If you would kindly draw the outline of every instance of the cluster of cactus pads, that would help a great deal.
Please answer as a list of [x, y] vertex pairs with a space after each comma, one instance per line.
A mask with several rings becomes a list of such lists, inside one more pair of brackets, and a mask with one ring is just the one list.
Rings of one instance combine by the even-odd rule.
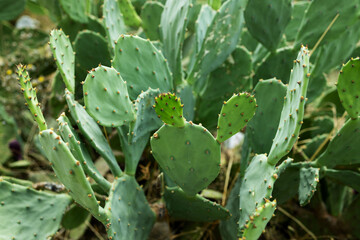
[[[350, 117], [320, 155], [318, 151], [310, 161], [293, 161], [291, 152], [298, 139], [304, 121], [305, 103], [319, 95], [324, 77], [322, 73], [337, 65], [336, 60], [325, 67], [323, 58], [337, 58], [337, 49], [330, 53], [331, 41], [338, 35], [355, 34], [358, 30], [346, 27], [360, 15], [353, 7], [342, 7], [340, 18], [326, 36], [326, 44], [320, 44], [315, 65], [311, 63], [310, 51], [302, 43], [312, 48], [325, 29], [324, 25], [314, 28], [319, 6], [331, 9], [331, 5], [322, 0], [296, 2], [294, 7], [290, 0], [282, 0], [265, 3], [260, 0], [214, 0], [202, 5], [189, 0], [145, 1], [140, 16], [130, 0], [104, 0], [102, 22], [89, 16], [85, 1], [60, 0], [62, 7], [72, 20], [87, 25], [89, 30], [83, 31], [76, 36], [68, 36], [61, 28], [51, 31], [49, 44], [60, 75], [66, 87], [63, 91], [68, 111], [59, 115], [56, 127], [46, 121], [26, 67], [18, 65], [19, 82], [28, 107], [39, 128], [38, 137], [44, 153], [57, 177], [65, 187], [68, 194], [52, 194], [34, 190], [31, 186], [8, 179], [0, 179], [0, 219], [12, 218], [7, 227], [0, 229], [0, 235], [7, 239], [46, 239], [57, 231], [62, 215], [72, 199], [105, 226], [109, 240], [147, 239], [156, 220], [156, 216], [135, 176], [141, 156], [149, 142], [152, 154], [159, 166], [163, 176], [162, 199], [172, 219], [203, 222], [220, 220], [221, 237], [226, 240], [240, 239], [255, 240], [264, 232], [277, 207], [277, 201], [272, 193], [278, 181], [288, 168], [294, 171], [299, 181], [298, 190], [300, 205], [307, 205], [315, 193], [320, 179], [325, 177], [350, 186], [359, 191], [360, 172], [349, 170], [339, 170], [338, 166], [355, 166], [360, 164], [359, 151], [356, 144], [360, 144], [360, 58], [352, 59], [342, 67], [337, 84], [340, 101]], [[246, 132], [242, 153], [240, 174], [224, 206], [209, 200], [199, 194], [217, 178], [221, 169], [221, 144], [245, 128]], [[118, 134], [126, 166], [122, 170], [103, 132], [113, 130]], [[113, 176], [109, 182], [96, 168], [88, 148], [93, 148], [106, 162]], [[192, 49], [184, 47], [187, 31], [191, 27], [194, 34]], [[294, 42], [293, 47], [277, 48], [284, 46], [284, 36]], [[138, 36], [125, 34], [140, 27], [144, 31]], [[252, 85], [249, 76], [253, 76], [254, 92], [250, 92]], [[103, 23], [103, 32], [94, 30]], [[104, 202], [98, 195], [106, 195]], [[34, 208], [41, 203], [42, 208]], [[42, 221], [47, 221], [45, 229]]]

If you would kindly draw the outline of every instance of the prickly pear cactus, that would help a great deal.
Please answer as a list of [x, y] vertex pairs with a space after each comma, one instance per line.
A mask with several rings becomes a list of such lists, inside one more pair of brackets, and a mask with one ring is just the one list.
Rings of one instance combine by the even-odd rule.
[[306, 95], [310, 75], [309, 68], [309, 53], [306, 47], [302, 47], [296, 60], [294, 60], [294, 66], [290, 75], [290, 79], [286, 96], [284, 100], [284, 104], [279, 123], [277, 132], [274, 139], [269, 155], [269, 163], [274, 164], [274, 165], [284, 156], [290, 151], [298, 136], [303, 122], [303, 118], [305, 109]]
[[350, 117], [355, 119], [358, 118], [360, 111], [360, 103], [359, 94], [360, 88], [357, 84], [360, 78], [360, 58], [355, 58], [357, 59], [352, 59], [347, 62], [342, 68], [338, 80], [337, 87], [339, 96], [342, 103], [344, 107], [350, 116]]
[[101, 66], [92, 70], [87, 76], [83, 86], [85, 106], [88, 113], [101, 125], [111, 127], [117, 127], [134, 121], [136, 116], [134, 112], [133, 105], [129, 98], [126, 82], [124, 82], [119, 73], [113, 68], [109, 68], [104, 66]]
[[78, 103], [78, 102], [74, 100], [74, 96], [67, 90], [65, 90], [65, 97], [72, 117], [76, 122], [77, 125], [86, 139], [90, 142], [91, 146], [103, 157], [108, 164], [111, 170], [115, 176], [120, 176], [122, 172], [108, 143], [101, 130], [94, 119], [87, 113], [83, 106]]
[[182, 82], [182, 78], [183, 72], [181, 63], [182, 55], [182, 47], [184, 40], [186, 27], [188, 22], [188, 17], [190, 10], [190, 0], [170, 0], [166, 2], [164, 7], [164, 11], [162, 12], [160, 25], [162, 42], [163, 42], [164, 52], [165, 57], [168, 59], [170, 67], [173, 73], [174, 82], [178, 84]]
[[270, 2], [265, 2], [261, 0], [249, 0], [244, 14], [247, 27], [249, 31], [253, 36], [255, 38], [270, 50], [275, 50], [279, 44], [284, 32], [286, 27], [291, 19], [292, 8], [292, 4], [291, 0], [282, 0]]
[[2, 226], [0, 229], [0, 235], [2, 239], [27, 239], [32, 240], [43, 239], [47, 239], [55, 234], [59, 229], [62, 217], [67, 207], [71, 202], [71, 197], [66, 194], [57, 194], [35, 190], [31, 188], [8, 182], [0, 178], [0, 221], [2, 222]]
[[126, 30], [124, 20], [122, 14], [121, 15], [119, 4], [118, 6], [118, 1], [114, 0], [106, 0], [104, 1], [103, 14], [104, 24], [106, 27], [106, 31], [109, 42], [114, 53], [115, 46], [115, 42], [116, 43], [121, 34], [124, 34]]
[[[195, 84], [195, 91], [200, 92], [205, 85], [205, 82], [207, 75], [221, 65], [236, 47], [240, 37], [242, 27], [244, 22], [243, 17], [243, 12], [247, 1], [243, 0], [227, 0], [217, 12], [214, 17], [206, 32], [202, 46], [196, 57], [195, 64], [187, 79], [190, 84]], [[216, 51], [212, 50], [216, 49]]]
[[79, 141], [81, 140], [74, 129], [73, 129], [69, 120], [64, 113], [57, 119], [59, 126], [59, 131], [60, 135], [64, 140], [67, 144], [73, 155], [80, 163], [86, 174], [92, 178], [102, 187], [104, 191], [109, 191], [110, 187], [110, 183], [106, 180], [96, 168], [91, 158], [84, 145], [85, 144]]
[[220, 145], [213, 137], [210, 132], [203, 127], [192, 123], [193, 122], [186, 122], [184, 126], [180, 128], [169, 125], [164, 125], [152, 136], [150, 141], [153, 155], [165, 173], [178, 185], [182, 188], [187, 195], [194, 195], [208, 186], [217, 176], [220, 170]]
[[142, 91], [146, 91], [149, 87], [153, 89], [159, 88], [161, 92], [169, 92], [173, 87], [172, 77], [167, 62], [161, 52], [148, 40], [143, 39], [139, 37], [133, 36], [122, 35], [115, 44], [115, 55], [113, 61], [113, 67], [120, 73], [123, 80], [127, 82], [128, 89], [130, 98], [134, 101], [141, 92]]
[[93, 214], [98, 220], [103, 221], [106, 219], [105, 213], [101, 206], [98, 203], [93, 190], [89, 182], [86, 177], [82, 167], [79, 161], [75, 159], [67, 145], [56, 133], [51, 130], [45, 130], [40, 132], [39, 139], [47, 158], [50, 162], [53, 169], [59, 179], [69, 191], [70, 195], [82, 206]]
[[240, 94], [234, 95], [227, 101], [225, 101], [221, 110], [218, 121], [217, 141], [223, 142], [241, 130], [251, 119], [254, 116], [256, 108], [256, 102], [254, 96], [246, 93], [242, 93]]
[[160, 91], [158, 90], [148, 89], [148, 90], [140, 94], [136, 100], [134, 105], [134, 109], [136, 114], [136, 119], [135, 124], [131, 124], [131, 138], [133, 142], [140, 138], [144, 135], [148, 133], [161, 127], [162, 123], [158, 116], [152, 107], [156, 104], [155, 98], [159, 95]]
[[164, 198], [169, 214], [172, 218], [179, 220], [196, 221], [203, 222], [201, 221], [207, 222], [219, 220], [224, 220], [230, 218], [230, 211], [220, 205], [210, 201], [203, 197], [199, 195], [191, 196], [186, 195], [179, 187], [169, 187], [165, 186]]
[[260, 154], [269, 152], [274, 138], [276, 133], [280, 118], [286, 92], [286, 87], [280, 80], [274, 79], [260, 81], [256, 86], [254, 90], [254, 94], [256, 99], [257, 108], [254, 116], [249, 122], [247, 126], [247, 133], [249, 137], [251, 147], [254, 152]]
[[86, 9], [87, 1], [85, 0], [80, 0], [75, 2], [71, 0], [60, 0], [60, 3], [65, 12], [69, 15], [70, 18], [81, 23], [86, 23], [87, 21]]
[[246, 226], [245, 224], [245, 229], [243, 233], [242, 240], [256, 240], [260, 237], [264, 230], [268, 222], [269, 222], [273, 215], [276, 209], [276, 199], [272, 202], [268, 201], [264, 204], [256, 209], [254, 215], [250, 217], [250, 221]]
[[184, 117], [183, 116], [183, 109], [184, 105], [181, 102], [180, 98], [176, 97], [175, 94], [168, 93], [166, 94], [160, 94], [159, 96], [155, 97], [155, 103], [153, 107], [155, 108], [155, 111], [159, 118], [164, 122], [175, 127], [184, 127], [185, 123], [186, 122]]
[[138, 27], [140, 26], [142, 22], [140, 17], [137, 14], [133, 5], [132, 4], [131, 0], [119, 0], [118, 2], [119, 6], [124, 18], [126, 26], [127, 25], [133, 27]]
[[50, 41], [49, 43], [55, 60], [64, 82], [66, 86], [70, 92], [74, 93], [75, 89], [75, 55], [70, 41], [68, 36], [66, 36], [64, 32], [60, 29], [58, 30], [56, 29], [51, 31], [50, 36]]
[[238, 234], [243, 235], [247, 225], [251, 218], [255, 213], [257, 208], [261, 206], [267, 202], [272, 196], [273, 187], [275, 182], [278, 178], [281, 173], [292, 163], [292, 159], [288, 159], [283, 162], [280, 166], [276, 167], [268, 163], [268, 158], [263, 154], [261, 155], [257, 155], [251, 160], [250, 164], [246, 170], [244, 175], [239, 194], [240, 202], [240, 209], [239, 207], [240, 214], [239, 223], [239, 230]]
[[107, 231], [109, 238], [114, 240], [143, 239], [147, 238], [155, 221], [155, 214], [151, 209], [146, 199], [143, 191], [134, 178], [130, 176], [124, 175], [114, 181], [110, 194], [105, 206], [106, 212], [108, 217], [105, 222]]
[[142, 25], [147, 37], [152, 40], [159, 40], [160, 38], [160, 29], [159, 27], [161, 19], [161, 16], [164, 9], [164, 6], [159, 2], [147, 1], [143, 6], [141, 12], [141, 16], [143, 25]]
[[303, 206], [309, 203], [316, 190], [317, 185], [319, 181], [319, 168], [313, 168], [309, 167], [311, 168], [301, 168], [300, 171], [299, 195], [300, 206], [301, 205]]
[[45, 130], [47, 129], [47, 125], [44, 118], [43, 114], [41, 110], [41, 106], [39, 102], [38, 101], [36, 94], [36, 89], [32, 87], [30, 77], [26, 69], [27, 68], [22, 65], [18, 65], [18, 73], [21, 90], [22, 91], [26, 101], [26, 105], [29, 109], [38, 125], [40, 130]]

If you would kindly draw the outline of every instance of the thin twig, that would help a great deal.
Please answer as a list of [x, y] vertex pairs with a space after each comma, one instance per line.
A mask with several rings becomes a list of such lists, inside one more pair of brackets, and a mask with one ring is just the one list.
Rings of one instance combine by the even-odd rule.
[[337, 14], [328, 26], [317, 42], [312, 50], [311, 50], [310, 55], [310, 57], [317, 48], [325, 36], [333, 25], [339, 16], [340, 15], [338, 12]]
[[[329, 133], [327, 137], [321, 144], [312, 156], [309, 161], [312, 162], [321, 151], [330, 140], [337, 128], [336, 124], [330, 133]], [[344, 112], [343, 117], [342, 115], [341, 119], [345, 118], [346, 114], [346, 112]]]
[[307, 233], [313, 238], [311, 239], [317, 240], [317, 239], [314, 233], [313, 233], [300, 221], [289, 213], [284, 209], [279, 206], [278, 205], [277, 209], [286, 216], [292, 220], [297, 224]]
[[100, 240], [105, 240], [97, 230], [88, 222], [86, 224], [90, 229], [99, 239]]
[[103, 131], [104, 129], [105, 136], [109, 145], [110, 146], [111, 146], [110, 143], [110, 141], [105, 127], [103, 125]]

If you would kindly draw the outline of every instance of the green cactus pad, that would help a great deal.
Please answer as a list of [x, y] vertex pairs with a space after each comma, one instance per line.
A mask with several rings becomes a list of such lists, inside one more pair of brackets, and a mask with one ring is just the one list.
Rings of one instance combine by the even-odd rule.
[[106, 27], [106, 32], [111, 46], [113, 50], [112, 53], [113, 53], [115, 48], [115, 44], [119, 37], [126, 32], [126, 28], [125, 26], [123, 17], [121, 13], [119, 5], [117, 0], [105, 0], [104, 3], [103, 10], [104, 24]]
[[219, 116], [218, 123], [217, 137], [216, 140], [220, 142], [223, 142], [231, 137], [241, 130], [251, 119], [254, 115], [256, 110], [256, 103], [255, 98], [251, 95], [247, 93], [240, 93], [242, 94], [233, 95], [229, 100], [224, 103]]
[[179, 187], [165, 187], [164, 198], [169, 214], [172, 219], [181, 220], [201, 222], [210, 222], [218, 220], [223, 220], [229, 218], [230, 214], [229, 210], [214, 202], [212, 202], [203, 197], [199, 195], [191, 196], [186, 195]]
[[237, 47], [232, 53], [230, 58], [234, 61], [226, 61], [218, 68], [211, 73], [206, 86], [198, 100], [196, 121], [201, 123], [208, 128], [215, 128], [217, 125], [217, 117], [222, 108], [223, 102], [227, 100], [235, 93], [243, 91], [247, 91], [251, 89], [251, 79], [250, 77], [252, 70], [251, 54], [243, 47]]
[[309, 167], [311, 168], [302, 168], [300, 169], [300, 173], [299, 194], [299, 201], [301, 206], [303, 206], [309, 203], [316, 190], [317, 185], [319, 181], [319, 168], [315, 168]]
[[309, 70], [309, 55], [308, 50], [304, 47], [302, 47], [296, 60], [294, 60], [294, 66], [290, 76], [290, 79], [279, 124], [278, 129], [271, 148], [268, 159], [269, 163], [274, 165], [284, 156], [290, 151], [293, 145], [297, 140], [303, 119], [306, 99], [306, 93], [310, 75]]
[[220, 233], [223, 240], [228, 240], [237, 239], [237, 234], [238, 222], [240, 213], [239, 208], [239, 193], [242, 181], [242, 177], [238, 177], [234, 186], [231, 191], [226, 204], [225, 208], [229, 210], [231, 214], [231, 216], [229, 219], [221, 221], [219, 227]]
[[135, 123], [131, 127], [132, 141], [136, 141], [144, 135], [154, 130], [158, 129], [162, 125], [162, 121], [158, 117], [156, 113], [153, 108], [153, 106], [155, 103], [155, 98], [160, 94], [159, 90], [148, 89], [148, 90], [140, 94], [135, 101], [134, 109], [137, 117]]
[[245, 227], [241, 240], [257, 240], [265, 230], [267, 223], [269, 222], [273, 215], [276, 209], [276, 200], [272, 201], [274, 202], [267, 202], [263, 205], [257, 208], [252, 217], [250, 221]]
[[257, 68], [255, 74], [253, 78], [253, 84], [256, 85], [260, 79], [269, 79], [274, 77], [281, 80], [285, 84], [289, 82], [289, 73], [293, 65], [292, 60], [297, 57], [297, 51], [292, 48], [286, 47], [277, 50], [277, 51], [270, 54], [265, 57], [261, 62]]
[[354, 120], [348, 120], [335, 136], [329, 144], [325, 152], [318, 158], [314, 164], [317, 166], [325, 166], [331, 168], [342, 165], [355, 165], [360, 163], [360, 159], [358, 157], [360, 153], [360, 149], [357, 147], [360, 143], [360, 118]]
[[108, 143], [99, 127], [94, 120], [79, 103], [74, 100], [74, 97], [69, 91], [65, 90], [65, 97], [72, 117], [75, 121], [81, 132], [87, 139], [90, 143], [93, 148], [105, 159], [114, 175], [117, 176], [121, 175], [122, 171], [118, 165], [116, 160]]
[[239, 194], [240, 200], [240, 204], [239, 233], [241, 233], [250, 218], [255, 212], [256, 208], [257, 208], [266, 203], [265, 199], [271, 200], [273, 188], [275, 182], [278, 178], [282, 171], [283, 171], [289, 166], [293, 159], [288, 159], [283, 162], [280, 166], [276, 167], [268, 163], [267, 156], [263, 154], [261, 155], [257, 155], [251, 160], [250, 164], [246, 170], [241, 186]]
[[181, 104], [181, 100], [175, 96], [175, 94], [168, 93], [164, 93], [162, 94], [161, 94], [157, 97], [155, 97], [155, 103], [153, 107], [155, 108], [155, 111], [158, 116], [164, 123], [169, 124], [176, 127], [184, 127], [185, 123], [186, 122], [184, 117], [183, 116], [183, 104]]
[[338, 183], [348, 186], [359, 192], [360, 190], [360, 173], [355, 171], [347, 170], [340, 170], [330, 169], [326, 169], [324, 175], [325, 176], [333, 180]]
[[69, 17], [75, 21], [82, 23], [87, 23], [87, 19], [86, 8], [87, 1], [85, 0], [74, 1], [72, 0], [60, 0], [60, 3], [65, 12], [69, 15]]
[[17, 71], [22, 92], [26, 101], [26, 105], [29, 109], [33, 117], [33, 118], [37, 123], [40, 130], [45, 130], [47, 129], [47, 125], [44, 118], [43, 113], [42, 113], [40, 104], [38, 101], [36, 94], [36, 89], [32, 87], [29, 74], [28, 73], [25, 66], [21, 65], [18, 65], [17, 67], [18, 69], [18, 73]]
[[125, 175], [120, 178], [115, 180], [107, 202], [105, 206], [106, 211], [109, 217], [106, 226], [109, 239], [117, 240], [140, 239], [147, 239], [155, 221], [155, 215], [149, 206], [143, 191], [136, 181], [134, 177]]
[[122, 77], [128, 84], [128, 90], [131, 99], [136, 99], [139, 94], [143, 91], [146, 91], [149, 87], [153, 89], [159, 88], [161, 92], [167, 92], [173, 88], [172, 77], [167, 63], [161, 52], [155, 48], [153, 44], [149, 41], [135, 36], [126, 36], [122, 35], [118, 40], [115, 47], [115, 56], [113, 62], [113, 67], [120, 73]]
[[196, 36], [196, 52], [200, 52], [207, 30], [213, 19], [216, 13], [216, 11], [212, 9], [209, 5], [202, 5], [201, 8], [197, 21], [195, 22]]
[[115, 69], [102, 66], [100, 66], [90, 72], [87, 76], [83, 86], [85, 107], [87, 111], [100, 125], [110, 127], [117, 127], [131, 122], [135, 120], [136, 116], [134, 112], [133, 105], [128, 94], [126, 82], [124, 82], [120, 75]]
[[217, 12], [212, 21], [206, 33], [201, 49], [197, 55], [194, 67], [188, 77], [188, 81], [191, 85], [195, 83], [195, 88], [196, 92], [200, 92], [205, 85], [207, 75], [221, 65], [227, 58], [230, 54], [235, 49], [240, 37], [243, 24], [244, 24], [243, 17], [243, 12], [247, 1], [241, 0], [230, 0], [225, 2]]
[[292, 4], [292, 0], [280, 0], [266, 3], [262, 0], [249, 0], [244, 14], [247, 27], [252, 36], [270, 50], [275, 50], [279, 44], [284, 32], [286, 27], [291, 20]]
[[123, 15], [124, 20], [126, 25], [133, 27], [139, 27], [142, 23], [141, 18], [138, 16], [136, 11], [132, 4], [131, 0], [119, 0], [118, 3], [121, 11]]
[[89, 211], [100, 221], [104, 221], [106, 217], [102, 208], [98, 205], [97, 200], [89, 182], [87, 180], [81, 165], [79, 161], [72, 155], [66, 143], [55, 133], [51, 130], [45, 130], [40, 132], [39, 139], [45, 153], [55, 173], [60, 180], [69, 191], [69, 194], [74, 198], [76, 202]]
[[56, 29], [51, 31], [50, 36], [50, 46], [55, 60], [64, 82], [66, 86], [70, 92], [74, 93], [75, 89], [75, 55], [72, 46], [68, 37], [64, 33], [61, 29], [59, 30]]
[[96, 168], [89, 154], [86, 150], [84, 144], [79, 141], [80, 139], [77, 134], [72, 127], [70, 122], [68, 118], [63, 113], [57, 120], [59, 127], [59, 132], [62, 138], [66, 142], [74, 157], [79, 161], [85, 172], [88, 175], [92, 178], [102, 187], [105, 192], [109, 191], [110, 187], [110, 183], [106, 180]]
[[30, 240], [47, 239], [55, 234], [60, 227], [61, 220], [66, 208], [70, 203], [72, 198], [65, 194], [56, 194], [39, 191], [30, 188], [15, 184], [12, 184], [0, 178], [0, 221], [3, 225], [0, 229], [0, 235], [2, 239], [25, 239]]
[[[106, 40], [103, 36], [98, 33], [87, 30], [84, 30], [77, 34], [74, 46], [74, 50], [76, 51], [76, 65], [82, 69], [85, 73], [95, 67], [101, 64], [108, 66], [112, 63], [110, 61], [111, 59], [110, 54], [108, 49], [108, 45]], [[91, 51], [88, 50], [91, 49]]]
[[256, 153], [269, 153], [271, 146], [273, 140], [275, 136], [279, 122], [286, 92], [286, 87], [280, 80], [272, 79], [263, 81], [261, 79], [254, 89], [254, 93], [256, 100], [257, 107], [254, 118], [248, 123], [247, 128], [247, 132], [252, 150]]
[[157, 2], [149, 1], [144, 4], [141, 11], [142, 25], [145, 33], [147, 37], [151, 40], [158, 40], [160, 39], [159, 24], [160, 26], [161, 17], [164, 7], [161, 3]]
[[310, 4], [312, 2], [304, 1], [298, 1], [300, 2], [295, 2], [293, 3], [293, 7], [291, 19], [285, 30], [286, 40], [291, 42], [295, 40], [296, 38], [297, 32], [298, 32], [301, 25], [301, 23], [305, 15], [306, 10]]
[[220, 168], [220, 145], [206, 129], [201, 126], [191, 123], [185, 123], [184, 127], [180, 128], [169, 125], [164, 125], [152, 136], [150, 141], [153, 155], [166, 174], [178, 185], [182, 188], [187, 195], [194, 195], [209, 185], [218, 175]]
[[339, 76], [337, 86], [338, 92], [341, 102], [345, 109], [347, 111], [351, 118], [358, 118], [360, 111], [360, 102], [359, 95], [360, 87], [359, 83], [360, 77], [360, 58], [355, 58], [357, 59], [352, 59], [347, 62], [342, 68]]
[[185, 82], [183, 82], [183, 84], [177, 86], [177, 93], [181, 100], [184, 104], [183, 111], [183, 115], [186, 120], [191, 121], [194, 119], [195, 111], [196, 98], [193, 92], [193, 88]]
[[339, 16], [327, 33], [324, 39], [320, 44], [320, 45], [335, 39], [338, 39], [339, 35], [344, 32], [347, 28], [356, 23], [360, 15], [359, 6], [358, 8], [359, 2], [357, 0], [347, 4], [339, 4], [339, 2], [335, 0], [315, 0], [317, 1], [312, 1], [310, 5], [307, 9], [299, 31], [297, 33], [297, 37], [295, 43], [296, 48], [302, 44], [306, 44], [310, 49], [314, 47], [316, 43], [332, 21], [333, 21], [336, 15], [339, 14]]
[[190, 10], [190, 0], [177, 0], [175, 1], [167, 1], [164, 7], [164, 10], [161, 17], [160, 28], [162, 40], [163, 44], [164, 54], [169, 63], [170, 68], [173, 74], [174, 83], [178, 84], [182, 82], [182, 66], [181, 62], [182, 54], [182, 47], [184, 40], [186, 28], [188, 22], [188, 18]]

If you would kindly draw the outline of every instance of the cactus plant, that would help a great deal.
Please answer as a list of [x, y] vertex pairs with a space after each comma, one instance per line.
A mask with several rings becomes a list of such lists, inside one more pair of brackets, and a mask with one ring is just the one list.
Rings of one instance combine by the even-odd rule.
[[111, 53], [114, 53], [115, 44], [120, 36], [120, 35], [125, 33], [125, 31], [126, 31], [123, 17], [120, 11], [120, 8], [117, 1], [115, 0], [105, 0], [104, 3], [103, 10], [104, 24], [106, 27], [106, 33], [109, 40], [110, 47], [113, 49]]
[[189, 196], [185, 193], [178, 187], [167, 187], [166, 185], [165, 189], [164, 196], [169, 214], [171, 217], [177, 220], [200, 221], [204, 221], [206, 222], [226, 219], [230, 217], [230, 211], [220, 205], [210, 201], [199, 195]]
[[154, 46], [150, 41], [134, 36], [121, 35], [120, 37], [115, 45], [115, 54], [113, 62], [113, 67], [120, 73], [123, 80], [127, 82], [130, 99], [136, 99], [139, 94], [143, 91], [145, 91], [150, 87], [154, 89], [159, 88], [161, 92], [167, 92], [173, 89], [172, 77], [167, 62], [160, 51], [154, 47]]
[[64, 81], [66, 85], [70, 92], [75, 92], [75, 78], [74, 74], [75, 70], [75, 55], [71, 44], [68, 35], [67, 37], [61, 29], [59, 30], [53, 30], [50, 34], [50, 41], [49, 43], [53, 53], [56, 63]]
[[[158, 0], [154, 1], [136, 0], [81, 0], [78, 5], [66, 0], [51, 4], [47, 1], [30, 1], [27, 5], [29, 12], [35, 9], [51, 16], [63, 30], [52, 30], [49, 43], [57, 68], [55, 80], [49, 73], [55, 71], [55, 64], [36, 63], [36, 67], [29, 66], [29, 71], [34, 78], [33, 87], [26, 69], [19, 64], [18, 75], [29, 113], [15, 119], [20, 126], [30, 118], [39, 126], [40, 132], [31, 143], [35, 128], [15, 132], [11, 130], [22, 146], [21, 137], [30, 135], [24, 146], [24, 160], [17, 161], [6, 152], [6, 160], [1, 160], [0, 173], [24, 177], [34, 169], [32, 165], [26, 165], [30, 171], [8, 171], [33, 162], [33, 158], [42, 160], [39, 152], [49, 160], [40, 163], [53, 169], [59, 182], [63, 184], [69, 194], [49, 194], [31, 189], [33, 183], [15, 178], [4, 177], [0, 185], [0, 191], [5, 190], [4, 200], [16, 203], [20, 201], [10, 188], [26, 192], [26, 198], [33, 206], [35, 196], [46, 195], [51, 199], [63, 199], [61, 207], [52, 213], [47, 206], [45, 214], [38, 209], [31, 217], [39, 213], [57, 217], [41, 234], [35, 231], [37, 239], [50, 237], [58, 228], [65, 207], [74, 200], [62, 223], [64, 228], [71, 231], [78, 227], [84, 230], [91, 217], [98, 219], [91, 224], [103, 224], [105, 228], [97, 228], [110, 239], [148, 239], [157, 214], [158, 225], [171, 222], [170, 227], [179, 226], [175, 233], [195, 229], [194, 239], [205, 238], [215, 230], [220, 220], [221, 239], [258, 239], [275, 212], [276, 205], [295, 197], [303, 206], [316, 208], [322, 214], [332, 214], [346, 223], [354, 216], [343, 210], [357, 203], [353, 190], [359, 191], [359, 160], [356, 147], [359, 137], [359, 119], [357, 97], [358, 57], [343, 65], [336, 87], [330, 85], [341, 61], [357, 55], [359, 0], [343, 6], [332, 0], [297, 1], [283, 0], [266, 4], [258, 0], [195, 1]], [[42, 39], [34, 44], [23, 36], [36, 31], [13, 28], [13, 22], [0, 22], [0, 28], [5, 40], [0, 42], [0, 53], [14, 51], [13, 55], [29, 55], [27, 49], [47, 42]], [[0, 106], [13, 102], [5, 108], [10, 114], [20, 108], [7, 92], [11, 83], [12, 72], [0, 66], [0, 73], [6, 73], [0, 92]], [[0, 236], [23, 238], [7, 234], [20, 232], [24, 224], [11, 222], [8, 228], [0, 229]], [[353, 231], [347, 237], [359, 237], [354, 228], [344, 229], [338, 232]], [[44, 104], [44, 117], [39, 103], [48, 102], [47, 91], [51, 92], [50, 104]], [[240, 147], [233, 147], [234, 139], [244, 137]], [[7, 216], [9, 211], [5, 202], [0, 208]], [[157, 207], [164, 204], [167, 211], [164, 215]], [[300, 205], [283, 205], [291, 211]], [[78, 221], [70, 221], [78, 211], [80, 216]], [[300, 47], [301, 43], [311, 47], [311, 57], [307, 48]], [[7, 19], [17, 16], [10, 10]], [[8, 125], [0, 126], [0, 138], [3, 131]], [[179, 225], [171, 220], [189, 222]], [[313, 224], [304, 224], [316, 232]], [[171, 221], [162, 221], [162, 216], [169, 217]], [[154, 187], [157, 179], [162, 187]], [[42, 222], [35, 220], [35, 229]], [[29, 57], [25, 56], [22, 62], [29, 62]], [[6, 65], [11, 66], [12, 56]], [[0, 19], [5, 15], [0, 9]], [[42, 101], [37, 100], [37, 90]], [[48, 9], [50, 5], [58, 9]]]
[[57, 231], [59, 227], [63, 213], [71, 201], [71, 197], [66, 194], [56, 194], [47, 192], [37, 191], [31, 188], [8, 182], [0, 178], [0, 220], [3, 224], [0, 233], [2, 238], [9, 239], [46, 239], [54, 235]]
[[60, 3], [65, 12], [69, 15], [70, 18], [74, 20], [82, 23], [86, 23], [87, 22], [86, 9], [87, 11], [86, 7], [87, 3], [86, 0], [81, 0], [75, 3], [75, 2], [67, 0], [60, 0]]
[[313, 168], [309, 167], [311, 168], [301, 168], [300, 171], [299, 195], [299, 200], [301, 205], [305, 205], [309, 203], [316, 190], [317, 184], [319, 181], [319, 168]]
[[[194, 195], [201, 190], [208, 186], [216, 177], [220, 170], [220, 145], [208, 131], [203, 127], [192, 123], [186, 122], [184, 126], [180, 128], [175, 126], [168, 125], [164, 125], [151, 137], [151, 146], [153, 155], [167, 175], [189, 195]], [[207, 165], [203, 164], [204, 159], [206, 159]]]
[[159, 40], [160, 38], [160, 31], [159, 24], [160, 26], [161, 17], [164, 7], [161, 3], [149, 1], [144, 4], [141, 12], [142, 24], [147, 37], [152, 40]]
[[265, 4], [260, 0], [249, 0], [245, 10], [245, 14], [244, 15], [248, 30], [253, 36], [255, 38], [271, 51], [276, 49], [281, 39], [286, 27], [290, 21], [292, 12], [291, 0], [283, 0]]
[[268, 153], [270, 150], [272, 142], [277, 130], [276, 128], [279, 122], [282, 109], [284, 101], [284, 97], [286, 93], [286, 88], [284, 84], [279, 80], [275, 79], [271, 79], [267, 80], [261, 80], [256, 86], [254, 90], [254, 94], [257, 101], [257, 107], [254, 118], [249, 121], [247, 133], [249, 137], [250, 144], [252, 148], [253, 152], [260, 154], [261, 153]]
[[167, 1], [164, 7], [164, 11], [162, 12], [160, 25], [161, 29], [161, 36], [163, 44], [164, 52], [165, 57], [168, 59], [170, 68], [172, 71], [174, 79], [174, 83], [178, 84], [182, 82], [182, 69], [181, 60], [182, 56], [181, 54], [182, 44], [184, 40], [187, 23], [187, 19], [189, 14], [190, 4], [190, 0], [171, 0]]
[[[128, 94], [126, 82], [125, 83], [119, 74], [115, 69], [101, 66], [100, 67], [93, 69], [87, 76], [83, 86], [85, 106], [86, 106], [89, 114], [101, 125], [111, 127], [116, 127], [124, 125], [127, 122], [135, 121], [135, 115], [133, 107]], [[97, 91], [102, 88], [102, 91]]]
[[358, 100], [358, 94], [359, 90], [357, 86], [356, 81], [359, 77], [360, 59], [356, 58], [350, 60], [343, 66], [339, 76], [337, 86], [340, 99], [344, 107], [350, 116], [350, 117], [355, 119], [359, 117], [360, 107]]

